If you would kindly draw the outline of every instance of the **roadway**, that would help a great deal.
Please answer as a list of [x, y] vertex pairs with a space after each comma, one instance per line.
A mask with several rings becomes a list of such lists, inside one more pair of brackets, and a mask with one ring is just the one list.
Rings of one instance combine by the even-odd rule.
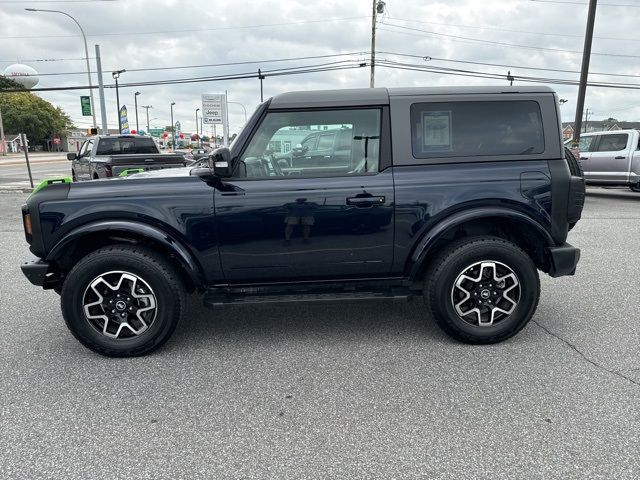
[[247, 479], [340, 478], [640, 479], [640, 335], [638, 307], [640, 248], [640, 194], [622, 190], [590, 189], [583, 218], [570, 235], [570, 241], [583, 250], [576, 276], [554, 279], [543, 275], [541, 301], [533, 321], [513, 339], [494, 346], [467, 346], [448, 339], [426, 315], [422, 302], [339, 305], [246, 306], [207, 311], [192, 297], [185, 320], [165, 347], [150, 356], [134, 359], [107, 359], [82, 347], [65, 328], [56, 294], [30, 285], [18, 268], [27, 251], [18, 211], [26, 194], [0, 193], [1, 326], [0, 345], [0, 478], [126, 479], [131, 478], [237, 478]]
[[[38, 153], [29, 153], [29, 158], [34, 185], [37, 185], [42, 179], [48, 178], [66, 176], [70, 176], [70, 163], [66, 158], [66, 153]], [[0, 188], [25, 188], [30, 187], [28, 172], [25, 159], [23, 154], [10, 154], [6, 156], [0, 156]]]

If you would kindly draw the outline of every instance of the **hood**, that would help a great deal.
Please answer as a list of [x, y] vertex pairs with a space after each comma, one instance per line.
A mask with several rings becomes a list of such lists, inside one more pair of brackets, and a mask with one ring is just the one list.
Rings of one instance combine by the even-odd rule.
[[154, 178], [179, 177], [188, 176], [193, 167], [185, 167], [181, 168], [171, 168], [161, 169], [155, 170], [132, 174], [123, 178], [125, 179], [131, 179]]

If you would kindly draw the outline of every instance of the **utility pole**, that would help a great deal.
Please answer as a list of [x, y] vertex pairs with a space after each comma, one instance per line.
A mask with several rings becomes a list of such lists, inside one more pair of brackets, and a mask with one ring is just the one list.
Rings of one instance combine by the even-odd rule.
[[370, 77], [370, 88], [374, 88], [375, 80], [375, 39], [376, 31], [377, 15], [384, 13], [385, 2], [381, 0], [373, 0], [372, 9], [372, 22], [371, 45], [371, 59], [370, 66], [371, 70]]
[[[585, 113], [585, 120], [583, 133], [586, 133], [588, 130], [589, 112], [590, 114], [589, 108], [586, 108]], [[592, 111], [591, 113], [593, 113]]]
[[139, 91], [136, 91], [134, 95], [135, 112], [136, 124], [136, 133], [139, 134], [138, 112], [137, 96], [141, 94], [140, 93]]
[[2, 156], [6, 156], [6, 150], [7, 146], [5, 140], [5, 136], [2, 117], [2, 112], [0, 108], [0, 145], [2, 149]]
[[101, 57], [100, 52], [100, 47], [97, 43], [95, 46], [96, 58], [97, 73], [98, 77], [99, 93], [99, 98], [101, 113], [102, 135], [108, 135], [108, 129], [106, 111], [106, 107], [104, 91], [104, 85], [102, 73]]
[[200, 111], [200, 107], [195, 110], [195, 121], [196, 131], [196, 135], [198, 142], [199, 147], [200, 145], [200, 136], [198, 132], [198, 112]]
[[171, 122], [172, 142], [172, 148], [175, 152], [175, 129], [173, 117], [173, 107], [175, 104], [175, 102], [171, 102]]
[[576, 108], [574, 135], [572, 144], [574, 148], [578, 147], [582, 125], [582, 120], [587, 83], [594, 27], [595, 17], [597, 4], [597, 0], [590, 0], [588, 14], [582, 62], [579, 89]]
[[149, 126], [149, 108], [154, 108], [150, 105], [144, 105], [140, 107], [147, 109], [146, 110], [147, 128], [147, 134], [149, 134], [150, 127]]
[[262, 69], [258, 69], [258, 77], [260, 81], [260, 96], [261, 100], [259, 101], [263, 102], [264, 101], [263, 96], [263, 81], [265, 78], [264, 74], [263, 76], [261, 70]]
[[117, 114], [118, 128], [119, 134], [122, 134], [122, 126], [120, 116], [119, 92], [118, 87], [118, 79], [121, 73], [123, 73], [127, 70], [121, 69], [123, 70], [112, 71], [112, 75], [115, 80], [116, 95], [117, 107]]

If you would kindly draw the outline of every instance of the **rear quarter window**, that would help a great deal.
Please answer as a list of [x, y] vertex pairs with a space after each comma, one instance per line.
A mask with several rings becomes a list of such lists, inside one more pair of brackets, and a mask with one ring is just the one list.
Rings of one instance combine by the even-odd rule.
[[475, 101], [414, 103], [410, 107], [411, 123], [412, 150], [414, 158], [470, 157], [483, 156], [540, 154], [545, 151], [544, 134], [540, 107], [537, 102], [528, 100], [514, 101]]

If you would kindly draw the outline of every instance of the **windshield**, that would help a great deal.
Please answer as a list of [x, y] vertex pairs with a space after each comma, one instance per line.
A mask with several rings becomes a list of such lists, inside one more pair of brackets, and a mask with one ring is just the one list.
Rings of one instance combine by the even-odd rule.
[[109, 138], [101, 138], [99, 141], [96, 155], [140, 154], [154, 154], [159, 153], [155, 143], [153, 139], [149, 137], [113, 137]]

